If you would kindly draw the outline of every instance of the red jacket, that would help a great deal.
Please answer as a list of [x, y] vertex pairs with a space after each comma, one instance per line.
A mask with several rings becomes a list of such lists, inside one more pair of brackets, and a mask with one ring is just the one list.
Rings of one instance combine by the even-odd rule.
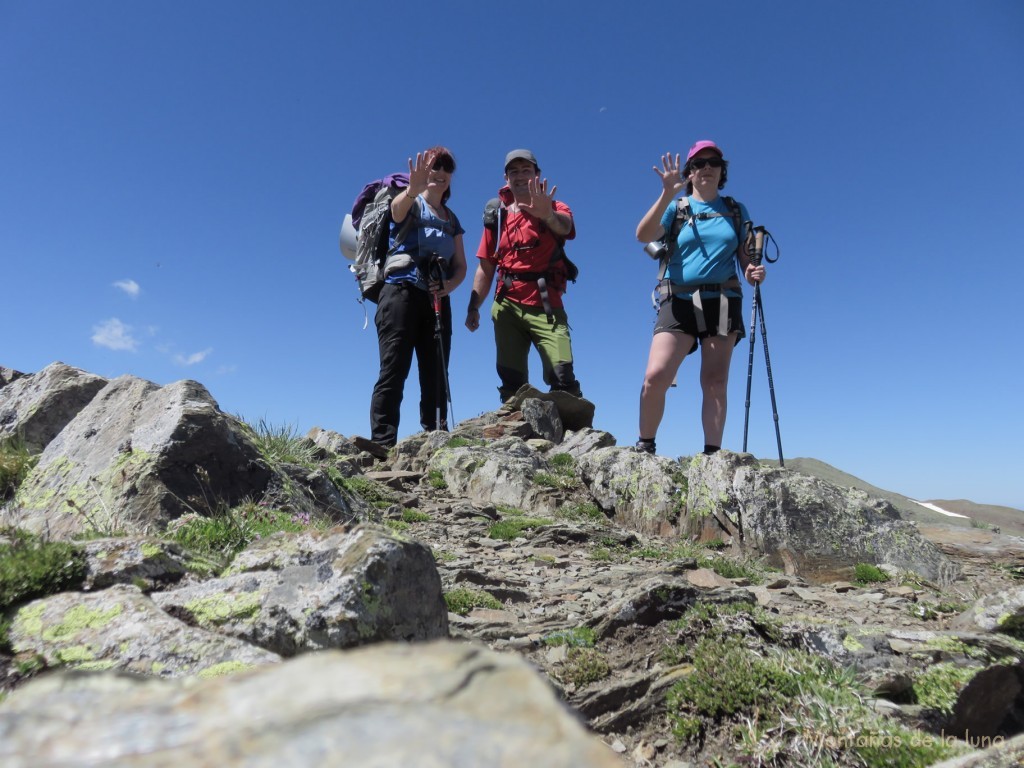
[[[500, 240], [495, 254], [495, 232], [485, 226], [476, 256], [498, 266], [496, 294], [526, 306], [543, 306], [536, 280], [512, 280], [510, 287], [502, 288], [503, 272], [551, 272], [553, 277], [548, 280], [549, 301], [553, 308], [563, 307], [561, 295], [566, 285], [565, 268], [560, 260], [549, 268], [550, 259], [558, 252], [560, 241], [541, 220], [523, 211], [512, 212], [506, 207], [501, 210]], [[504, 206], [509, 206], [513, 201], [511, 190], [506, 186], [499, 191], [499, 197]], [[559, 201], [553, 201], [554, 212], [572, 216], [571, 208]], [[574, 239], [576, 233], [574, 224], [564, 240]]]

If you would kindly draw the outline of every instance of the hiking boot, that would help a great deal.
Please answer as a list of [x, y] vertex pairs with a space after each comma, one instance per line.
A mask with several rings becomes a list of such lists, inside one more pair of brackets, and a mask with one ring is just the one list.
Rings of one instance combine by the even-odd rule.
[[647, 440], [639, 439], [634, 447], [634, 450], [641, 453], [645, 453], [653, 455], [656, 453], [655, 440]]
[[378, 442], [359, 436], [353, 436], [351, 439], [352, 443], [359, 449], [368, 453], [375, 458], [382, 460], [388, 459], [388, 449], [394, 445], [394, 442], [389, 445], [383, 442]]

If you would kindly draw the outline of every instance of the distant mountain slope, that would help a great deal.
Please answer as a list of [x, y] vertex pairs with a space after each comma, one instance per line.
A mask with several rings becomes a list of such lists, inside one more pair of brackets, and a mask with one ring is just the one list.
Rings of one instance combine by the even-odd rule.
[[[982, 523], [986, 525], [999, 527], [1003, 533], [1024, 536], [1024, 511], [1006, 507], [978, 504], [965, 500], [928, 500], [928, 502], [949, 511], [968, 516], [966, 518], [950, 517], [929, 509], [898, 493], [879, 488], [819, 460], [811, 458], [786, 458], [786, 468], [822, 479], [836, 485], [858, 488], [871, 495], [890, 501], [905, 519], [931, 524], [940, 523], [968, 527]], [[776, 460], [762, 460], [763, 464], [779, 465]]]
[[949, 511], [966, 515], [972, 518], [1000, 528], [1002, 532], [1020, 536], [1024, 536], [1024, 510], [1004, 506], [979, 504], [965, 499], [949, 500], [929, 500], [929, 502]]

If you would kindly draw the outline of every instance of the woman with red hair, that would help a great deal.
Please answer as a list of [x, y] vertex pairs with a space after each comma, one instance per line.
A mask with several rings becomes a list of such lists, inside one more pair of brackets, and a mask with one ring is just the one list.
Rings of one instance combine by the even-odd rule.
[[[446, 148], [439, 146], [417, 153], [415, 160], [409, 158], [409, 185], [392, 199], [388, 257], [384, 264], [385, 282], [381, 290], [375, 317], [380, 355], [380, 373], [371, 398], [372, 440], [385, 448], [396, 443], [405, 382], [415, 353], [419, 373], [420, 393], [420, 422], [424, 430], [447, 429], [447, 372], [452, 332], [449, 294], [466, 278], [466, 263], [463, 242], [464, 231], [454, 213], [447, 207], [455, 165], [454, 155]], [[435, 308], [440, 309], [442, 361], [435, 333]], [[413, 217], [412, 226], [408, 226], [408, 217]]]

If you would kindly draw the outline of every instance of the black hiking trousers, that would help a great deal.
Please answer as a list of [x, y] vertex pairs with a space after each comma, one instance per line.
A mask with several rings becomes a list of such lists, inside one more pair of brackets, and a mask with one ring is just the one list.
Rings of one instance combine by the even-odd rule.
[[[440, 366], [438, 347], [435, 331], [435, 316], [430, 293], [408, 284], [385, 284], [382, 288], [375, 317], [379, 343], [380, 371], [371, 399], [371, 436], [374, 442], [390, 448], [396, 442], [405, 383], [415, 353], [419, 373], [420, 395], [420, 424], [424, 430], [447, 429], [447, 395], [445, 383], [451, 345], [452, 331], [450, 300], [447, 296], [441, 300], [442, 339], [444, 359]], [[439, 405], [442, 423], [438, 426], [436, 416]]]

